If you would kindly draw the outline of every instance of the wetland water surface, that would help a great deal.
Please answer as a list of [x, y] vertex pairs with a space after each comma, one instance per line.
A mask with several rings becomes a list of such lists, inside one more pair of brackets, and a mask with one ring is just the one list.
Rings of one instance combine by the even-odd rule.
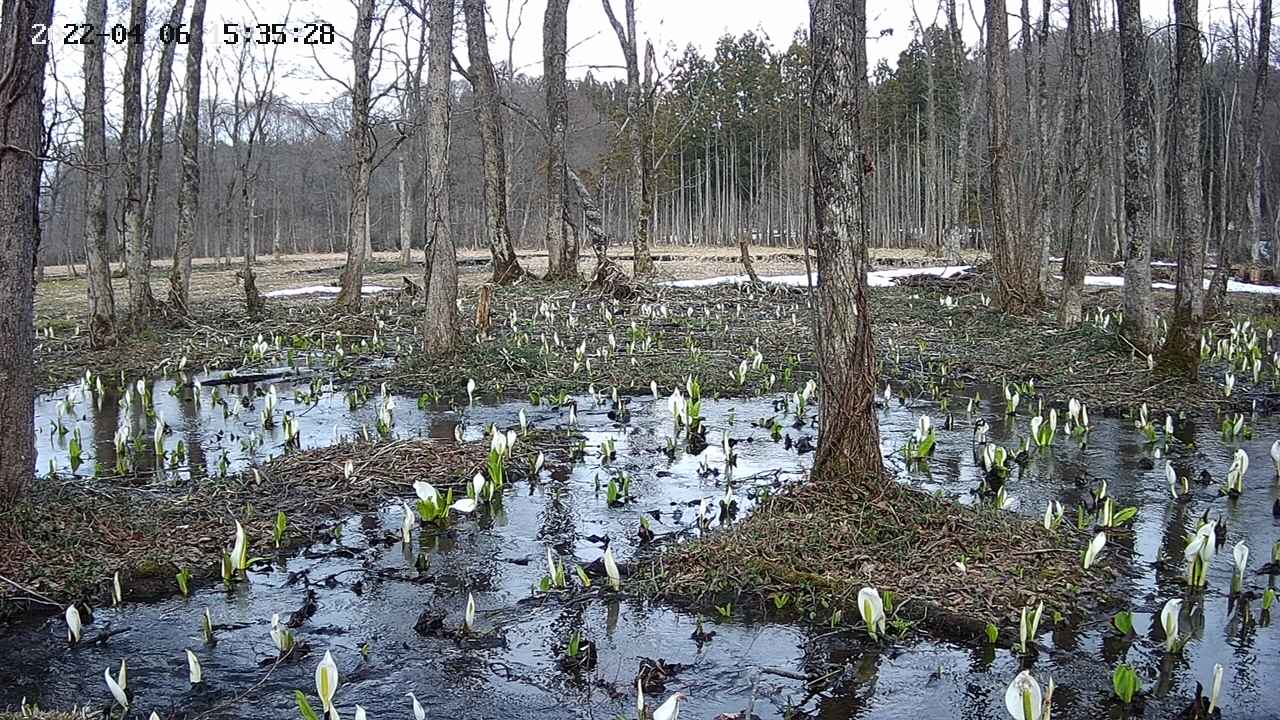
[[[398, 502], [373, 515], [347, 517], [339, 538], [301, 550], [232, 589], [205, 587], [184, 598], [98, 609], [86, 636], [107, 626], [122, 631], [103, 644], [67, 649], [61, 616], [29, 619], [0, 635], [0, 706], [16, 706], [23, 697], [47, 707], [111, 703], [101, 672], [127, 658], [136, 716], [238, 718], [297, 717], [293, 689], [314, 695], [313, 668], [329, 649], [342, 676], [335, 703], [348, 716], [358, 702], [373, 718], [412, 717], [407, 691], [418, 695], [430, 718], [634, 717], [636, 675], [644, 658], [679, 666], [669, 680], [646, 691], [651, 704], [678, 690], [690, 695], [681, 717], [709, 719], [749, 711], [761, 717], [1004, 717], [1003, 691], [1024, 666], [1043, 682], [1056, 679], [1055, 718], [1121, 716], [1111, 699], [1110, 670], [1123, 661], [1137, 668], [1147, 695], [1144, 718], [1176, 716], [1189, 702], [1197, 681], [1208, 685], [1215, 663], [1224, 665], [1223, 717], [1280, 717], [1280, 644], [1275, 626], [1261, 626], [1256, 598], [1245, 611], [1230, 599], [1231, 545], [1244, 540], [1252, 550], [1245, 586], [1258, 594], [1276, 577], [1254, 574], [1271, 556], [1280, 521], [1271, 515], [1278, 487], [1267, 449], [1280, 430], [1274, 418], [1256, 419], [1253, 441], [1225, 442], [1210, 419], [1180, 424], [1165, 453], [1180, 473], [1194, 479], [1207, 469], [1215, 485], [1192, 484], [1193, 500], [1175, 504], [1166, 489], [1164, 463], [1129, 420], [1096, 418], [1085, 449], [1060, 431], [1051, 451], [1038, 451], [1007, 483], [1015, 511], [1038, 519], [1049, 500], [1061, 500], [1070, 523], [1093, 487], [1105, 479], [1117, 504], [1139, 508], [1132, 533], [1111, 533], [1104, 557], [1122, 572], [1112, 587], [1118, 605], [1093, 611], [1077, 623], [1055, 623], [1047, 610], [1036, 657], [1026, 661], [1009, 650], [920, 639], [876, 647], [858, 627], [834, 633], [821, 617], [816, 625], [752, 617], [704, 618], [710, 641], [691, 640], [698, 616], [666, 605], [591, 593], [562, 598], [539, 593], [548, 546], [570, 566], [599, 561], [606, 536], [623, 566], [636, 552], [635, 532], [643, 512], [664, 542], [695, 537], [699, 502], [708, 497], [714, 509], [725, 492], [720, 432], [738, 440], [733, 484], [742, 517], [757, 497], [803, 477], [813, 458], [772, 439], [754, 420], [777, 415], [792, 439], [815, 435], [814, 427], [795, 428], [775, 410], [774, 397], [703, 401], [710, 446], [699, 455], [664, 453], [673, 428], [665, 399], [634, 398], [630, 423], [619, 425], [588, 397], [578, 397], [577, 421], [589, 449], [583, 462], [555, 465], [537, 481], [509, 482], [497, 510], [458, 521], [444, 534], [415, 533], [414, 548], [384, 541], [399, 530], [401, 511]], [[222, 386], [227, 411], [204, 388], [202, 404], [159, 380], [153, 390], [156, 408], [171, 426], [167, 448], [184, 441], [191, 477], [218, 471], [224, 449], [229, 473], [279, 450], [283, 434], [255, 443], [264, 386]], [[1204, 510], [1227, 521], [1227, 543], [1213, 562], [1202, 602], [1188, 603], [1182, 624], [1195, 632], [1180, 658], [1168, 660], [1160, 646], [1159, 611], [1166, 599], [1183, 596], [1183, 540]], [[419, 408], [413, 398], [396, 398], [395, 434], [450, 438], [460, 422], [467, 438], [480, 437], [488, 423], [514, 427], [522, 407], [534, 428], [565, 427], [567, 412], [518, 402], [451, 411]], [[903, 481], [972, 504], [982, 474], [971, 453], [972, 417], [957, 412], [955, 430], [938, 429], [938, 450], [927, 471], [896, 466]], [[322, 391], [314, 404], [295, 401], [292, 387], [279, 379], [280, 411], [295, 411], [305, 449], [376, 423], [377, 396], [353, 410], [342, 392]], [[150, 443], [150, 427], [137, 409], [121, 418], [119, 403], [107, 397], [100, 411], [83, 399], [62, 421], [82, 428], [82, 473], [115, 465], [113, 436], [122, 421]], [[294, 632], [310, 649], [300, 661], [271, 669], [270, 617], [299, 609], [309, 588], [317, 593], [317, 611]], [[66, 440], [50, 430], [70, 388], [37, 402], [41, 468], [71, 469]], [[935, 403], [895, 403], [881, 415], [884, 450], [890, 455], [904, 444], [920, 414], [943, 415]], [[598, 663], [591, 673], [562, 670], [559, 650], [575, 629], [597, 645]], [[995, 440], [1010, 448], [1027, 435], [1027, 416], [1006, 422], [991, 401], [982, 403]], [[1253, 459], [1238, 501], [1217, 494], [1237, 445]], [[604, 485], [625, 471], [634, 503], [609, 508]], [[468, 594], [476, 599], [479, 639], [456, 639]], [[1113, 613], [1132, 610], [1136, 636], [1122, 640], [1107, 630]], [[194, 691], [187, 681], [186, 649], [194, 650], [204, 668], [204, 686]], [[423, 612], [444, 614], [444, 632], [418, 634], [414, 624]], [[200, 616], [207, 607], [216, 627], [217, 645], [207, 648], [200, 638]], [[616, 439], [617, 457], [606, 466], [596, 449], [607, 436]], [[426, 569], [415, 566], [419, 550], [431, 561]]]

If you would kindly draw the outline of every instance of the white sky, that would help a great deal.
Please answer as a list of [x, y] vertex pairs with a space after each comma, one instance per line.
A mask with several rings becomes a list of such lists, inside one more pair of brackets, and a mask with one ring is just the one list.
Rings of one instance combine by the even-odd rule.
[[[653, 41], [662, 71], [667, 70], [686, 44], [693, 43], [709, 56], [719, 36], [754, 31], [770, 38], [775, 48], [784, 49], [797, 29], [808, 30], [807, 0], [637, 0], [637, 21], [640, 39]], [[288, 16], [291, 27], [318, 17], [332, 23], [345, 35], [356, 21], [353, 0], [210, 0], [205, 31], [207, 61], [231, 48], [222, 44], [222, 23], [282, 22]], [[541, 75], [541, 24], [546, 0], [488, 0], [490, 16], [490, 49], [495, 62], [507, 60], [507, 18], [513, 31], [519, 23], [512, 54], [517, 71], [535, 76]], [[572, 0], [569, 10], [569, 75], [580, 78], [593, 66], [621, 65], [620, 49], [599, 0]], [[912, 0], [868, 0], [868, 55], [872, 67], [882, 58], [893, 62], [911, 40]], [[287, 44], [280, 49], [280, 62], [288, 71], [279, 88], [294, 100], [316, 102], [328, 100], [341, 92], [340, 85], [324, 77], [311, 50], [300, 44]], [[80, 47], [62, 45], [62, 23], [82, 20], [81, 0], [60, 0], [50, 40], [59, 56], [58, 73], [69, 90], [79, 89]], [[960, 20], [968, 44], [977, 42], [983, 0], [958, 0]], [[321, 47], [316, 54], [329, 74], [348, 80], [351, 60], [342, 47]], [[938, 12], [938, 0], [915, 0], [916, 11], [925, 25], [945, 20]], [[127, 22], [127, 0], [111, 0], [109, 23]], [[108, 74], [114, 74], [123, 63], [124, 47], [109, 44]], [[1161, 4], [1147, 3], [1143, 13], [1149, 18], [1168, 18], [1167, 0]], [[1021, 27], [1016, 15], [1021, 0], [1008, 0], [1010, 32], [1016, 36]], [[150, 0], [153, 17], [167, 13], [172, 0]], [[466, 43], [460, 31], [455, 41], [455, 54], [466, 63]], [[391, 22], [388, 29], [388, 40], [400, 45], [404, 34]], [[391, 83], [394, 71], [389, 60], [377, 82]], [[618, 76], [621, 71], [597, 68], [596, 77]], [[180, 48], [174, 84], [181, 83], [182, 52]], [[611, 0], [621, 18], [623, 0]], [[1054, 0], [1055, 12], [1064, 13], [1062, 0]], [[1109, 17], [1114, 12], [1109, 3], [1101, 4]], [[1066, 17], [1057, 17], [1054, 24], [1063, 25]], [[1228, 0], [1209, 0], [1215, 7]], [[1202, 7], [1202, 16], [1208, 17], [1208, 7]]]

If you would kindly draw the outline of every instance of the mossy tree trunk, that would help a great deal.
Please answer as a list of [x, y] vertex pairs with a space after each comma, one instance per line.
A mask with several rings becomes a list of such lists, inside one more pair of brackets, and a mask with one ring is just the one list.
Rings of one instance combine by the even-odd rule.
[[190, 19], [191, 40], [188, 48], [185, 75], [185, 99], [179, 134], [181, 147], [181, 166], [177, 202], [177, 222], [174, 253], [169, 282], [170, 286], [169, 299], [170, 306], [182, 313], [187, 312], [196, 228], [200, 205], [199, 122], [203, 48], [203, 30], [206, 0], [195, 0]]
[[[85, 211], [83, 237], [86, 249], [86, 266], [90, 344], [98, 349], [115, 343], [116, 337], [115, 301], [109, 264], [110, 244], [107, 233], [106, 185], [108, 172], [105, 132], [105, 78], [104, 43], [84, 43], [83, 159], [85, 175], [84, 203]], [[105, 28], [107, 13], [106, 0], [89, 0], [86, 4], [86, 24]]]
[[[149, 280], [149, 260], [144, 237], [142, 159], [141, 133], [142, 113], [142, 72], [144, 61], [144, 42], [139, 38], [128, 43], [122, 84], [123, 90], [123, 111], [121, 121], [121, 158], [124, 182], [123, 213], [123, 228], [126, 272], [128, 283], [130, 323], [135, 330], [141, 330], [148, 325], [154, 301]], [[147, 0], [131, 0], [129, 28], [142, 28], [147, 35]]]
[[995, 298], [1003, 309], [1014, 314], [1031, 314], [1043, 306], [1043, 290], [1040, 283], [1041, 259], [1038, 244], [1029, 241], [1022, 227], [1016, 199], [1011, 142], [1009, 98], [1009, 51], [1008, 24], [1004, 0], [986, 0], [987, 32], [986, 60], [987, 70], [987, 94], [990, 131], [990, 165], [992, 234], [991, 249], [995, 271]]
[[866, 79], [866, 0], [810, 0], [812, 63], [812, 165], [819, 283], [817, 293], [817, 356], [822, 384], [821, 431], [813, 475], [821, 480], [850, 475], [879, 476], [883, 471], [874, 401], [876, 386], [872, 337], [866, 294], [867, 239], [863, 184], [867, 169], [861, 127]]
[[38, 219], [40, 160], [44, 153], [43, 96], [48, 45], [33, 45], [29, 33], [34, 23], [49, 25], [52, 17], [52, 0], [5, 0], [0, 6], [0, 304], [5, 309], [0, 315], [0, 421], [6, 429], [0, 442], [0, 503], [7, 507], [20, 496], [34, 471], [35, 458], [34, 405], [34, 271], [40, 238]]
[[1067, 236], [1062, 268], [1063, 280], [1057, 319], [1062, 328], [1072, 328], [1081, 324], [1084, 282], [1088, 260], [1092, 222], [1089, 214], [1090, 154], [1084, 145], [1089, 99], [1087, 62], [1090, 52], [1090, 0], [1070, 0], [1068, 8], [1068, 38], [1070, 53], [1069, 63], [1071, 80], [1068, 121], [1064, 141], [1064, 148], [1069, 179]]
[[1124, 218], [1125, 246], [1124, 273], [1124, 322], [1119, 331], [1142, 352], [1151, 352], [1156, 346], [1156, 312], [1151, 293], [1152, 182], [1151, 173], [1151, 78], [1147, 73], [1147, 36], [1142, 27], [1142, 0], [1118, 0], [1116, 11], [1120, 32], [1120, 74], [1124, 87], [1121, 114], [1124, 124]]
[[567, 15], [569, 0], [549, 0], [544, 17], [543, 34], [544, 81], [547, 107], [547, 160], [546, 177], [547, 191], [545, 201], [546, 243], [549, 259], [547, 278], [557, 280], [578, 278], [578, 250], [576, 238], [570, 235], [565, 219], [567, 178], [565, 146], [568, 120], [568, 99], [566, 87]]
[[1201, 183], [1200, 139], [1202, 66], [1197, 0], [1174, 0], [1175, 20], [1175, 71], [1172, 121], [1173, 207], [1173, 232], [1178, 261], [1173, 316], [1160, 360], [1162, 366], [1169, 371], [1194, 379], [1198, 374], [1200, 360], [1199, 343], [1204, 314], [1203, 301], [1203, 274], [1205, 243], [1203, 232], [1203, 202]]
[[369, 243], [368, 232], [369, 195], [373, 161], [373, 132], [370, 126], [371, 79], [370, 75], [371, 41], [374, 10], [374, 0], [359, 0], [356, 26], [352, 41], [352, 57], [354, 65], [354, 77], [351, 88], [352, 124], [348, 134], [351, 158], [350, 202], [347, 226], [347, 259], [340, 281], [341, 288], [336, 300], [337, 306], [353, 312], [359, 310], [361, 305], [364, 266], [368, 256]]
[[517, 259], [511, 238], [507, 214], [507, 158], [496, 76], [489, 52], [485, 16], [485, 0], [461, 0], [465, 19], [470, 68], [468, 74], [473, 84], [478, 127], [480, 132], [483, 167], [483, 191], [485, 214], [485, 229], [491, 252], [493, 267], [492, 281], [496, 284], [510, 284], [522, 278], [525, 274]]
[[629, 151], [630, 168], [628, 205], [636, 214], [633, 232], [633, 271], [636, 276], [651, 275], [654, 269], [648, 241], [649, 217], [645, 207], [645, 185], [650, 171], [646, 163], [644, 129], [647, 123], [643, 117], [645, 105], [644, 90], [642, 86], [635, 16], [635, 0], [625, 0], [623, 21], [619, 20], [612, 7], [611, 0], [602, 0], [602, 5], [617, 38], [624, 57], [627, 81], [625, 126]]
[[1151, 118], [1151, 83], [1147, 69], [1147, 39], [1142, 24], [1140, 0], [1117, 0], [1122, 80], [1122, 117], [1125, 147], [1124, 167], [1125, 257], [1122, 334], [1140, 351], [1149, 353], [1154, 350], [1155, 340], [1151, 269], [1152, 211], [1153, 198], [1151, 170], [1152, 135]]
[[449, 84], [451, 72], [452, 30], [456, 7], [455, 0], [430, 0], [427, 83], [426, 170], [427, 194], [424, 215], [426, 226], [426, 315], [424, 323], [424, 343], [427, 353], [439, 354], [454, 351], [462, 342], [457, 306], [458, 276], [455, 244], [449, 229], [448, 160], [448, 142], [451, 110]]

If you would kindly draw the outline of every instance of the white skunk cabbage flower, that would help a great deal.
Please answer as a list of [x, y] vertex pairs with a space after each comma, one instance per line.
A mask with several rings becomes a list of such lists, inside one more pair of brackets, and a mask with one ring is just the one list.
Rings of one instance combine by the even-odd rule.
[[248, 538], [245, 530], [240, 522], [236, 520], [236, 527], [234, 543], [230, 553], [230, 558], [235, 569], [242, 571], [246, 569], [248, 565]]
[[658, 386], [656, 381], [651, 380], [650, 386], [650, 390], [652, 395], [655, 400], [659, 398], [659, 393]]
[[194, 653], [188, 649], [186, 650], [189, 672], [189, 680], [192, 685], [196, 685], [202, 683], [203, 679], [202, 669], [198, 659]]
[[1217, 706], [1220, 695], [1224, 667], [1220, 664], [1215, 664], [1211, 686], [1210, 699], [1208, 714], [1212, 717]]
[[606, 548], [603, 558], [603, 561], [611, 587], [617, 592], [620, 588], [620, 572], [613, 555], [611, 546]]
[[1277, 478], [1280, 479], [1280, 440], [1276, 440], [1270, 448], [1270, 456], [1272, 459], [1275, 466]]
[[355, 720], [367, 720], [367, 714], [364, 708], [357, 704], [355, 707], [355, 711], [354, 716]]
[[1243, 577], [1246, 570], [1249, 556], [1249, 549], [1244, 541], [1239, 541], [1233, 548], [1233, 557], [1237, 574]]
[[464, 630], [469, 632], [473, 629], [475, 620], [476, 606], [474, 596], [469, 592], [464, 614]]
[[477, 501], [471, 498], [464, 498], [457, 500], [450, 506], [452, 510], [465, 514], [469, 514], [473, 512], [477, 509]]
[[667, 402], [668, 410], [675, 419], [679, 420], [683, 420], [687, 411], [687, 402], [677, 387], [668, 398]]
[[322, 701], [324, 713], [333, 713], [333, 698], [339, 683], [338, 669], [330, 652], [327, 651], [315, 671], [315, 684], [318, 696]]
[[129, 709], [129, 701], [126, 693], [127, 685], [127, 666], [123, 659], [117, 678], [112, 678], [109, 669], [104, 670], [104, 679], [111, 694], [117, 703], [123, 708]]
[[402, 523], [402, 540], [405, 545], [409, 545], [412, 541], [412, 532], [416, 524], [416, 511], [410, 503], [405, 502], [403, 507], [404, 511], [404, 515]]
[[413, 692], [409, 692], [405, 695], [411, 699], [413, 713], [416, 720], [425, 720], [426, 716], [425, 711]]
[[1043, 692], [1039, 684], [1029, 672], [1024, 670], [1017, 675], [1006, 690], [1005, 699], [1006, 708], [1013, 720], [1039, 720], [1043, 714]]
[[867, 626], [869, 633], [874, 640], [880, 634], [884, 634], [886, 622], [883, 605], [883, 601], [877, 589], [869, 587], [863, 587], [858, 594], [858, 607], [860, 615]]
[[687, 696], [683, 693], [677, 692], [672, 695], [661, 705], [653, 712], [653, 720], [677, 720], [679, 716], [682, 702]]
[[1184, 556], [1187, 562], [1197, 558], [1206, 563], [1210, 562], [1216, 553], [1216, 521], [1209, 521], [1197, 530], [1184, 550]]
[[80, 641], [82, 632], [82, 623], [81, 616], [78, 610], [73, 604], [66, 608], [65, 614], [65, 618], [68, 629], [68, 641], [74, 645]]
[[1175, 598], [1166, 602], [1160, 613], [1160, 621], [1166, 637], [1165, 642], [1166, 651], [1173, 652], [1177, 646], [1182, 600]]
[[281, 626], [279, 613], [276, 613], [272, 615], [271, 624], [270, 636], [280, 653], [286, 653], [290, 648], [290, 635], [287, 629]]
[[1105, 532], [1098, 532], [1090, 542], [1084, 554], [1083, 566], [1086, 570], [1092, 567], [1106, 544], [1107, 540]]
[[432, 484], [423, 481], [417, 481], [412, 485], [418, 498], [429, 504], [435, 505], [439, 499], [439, 494]]
[[637, 714], [637, 718], [643, 718], [645, 715], [645, 700], [642, 679], [638, 677], [636, 682], [637, 694], [636, 704]]
[[477, 387], [474, 379], [468, 379], [466, 387], [467, 393], [469, 397], [469, 404], [474, 404], [474, 393]]

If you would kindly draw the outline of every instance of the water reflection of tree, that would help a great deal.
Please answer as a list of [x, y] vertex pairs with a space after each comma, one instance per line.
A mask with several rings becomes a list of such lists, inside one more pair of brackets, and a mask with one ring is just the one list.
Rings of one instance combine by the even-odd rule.
[[817, 701], [813, 717], [833, 720], [860, 717], [868, 708], [870, 700], [874, 697], [879, 676], [883, 648], [869, 642], [847, 638], [841, 639], [830, 638], [806, 642], [799, 666], [809, 678], [829, 678], [824, 682], [807, 687], [809, 694], [798, 705], [802, 707], [812, 701]]
[[94, 459], [102, 467], [104, 472], [112, 472], [117, 460], [114, 443], [115, 435], [120, 423], [119, 393], [104, 388], [104, 392], [98, 395], [99, 405], [91, 410], [91, 416]]
[[195, 389], [183, 387], [175, 401], [182, 421], [183, 440], [187, 454], [187, 462], [190, 478], [194, 480], [207, 475], [206, 457], [203, 445], [204, 439], [204, 427], [202, 415], [194, 400]]

